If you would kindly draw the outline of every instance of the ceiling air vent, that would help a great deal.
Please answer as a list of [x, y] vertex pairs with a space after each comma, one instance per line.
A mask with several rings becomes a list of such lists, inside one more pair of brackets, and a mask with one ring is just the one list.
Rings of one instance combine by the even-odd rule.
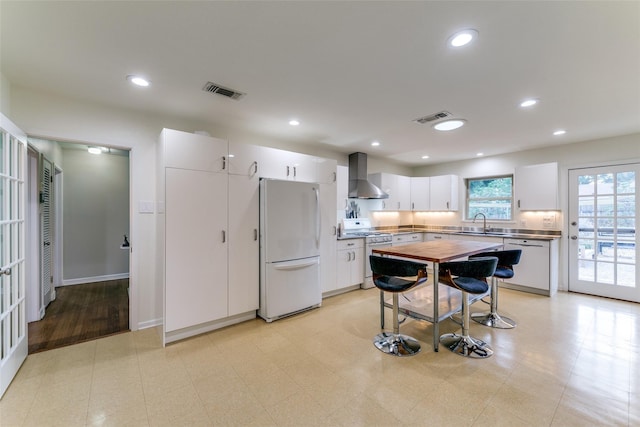
[[451, 116], [452, 114], [446, 111], [443, 111], [427, 116], [412, 120], [415, 122], [422, 124], [442, 119]]
[[229, 88], [227, 88], [211, 82], [207, 82], [203, 88], [203, 92], [204, 91], [211, 93], [216, 94], [237, 100], [245, 96], [245, 93], [239, 92]]

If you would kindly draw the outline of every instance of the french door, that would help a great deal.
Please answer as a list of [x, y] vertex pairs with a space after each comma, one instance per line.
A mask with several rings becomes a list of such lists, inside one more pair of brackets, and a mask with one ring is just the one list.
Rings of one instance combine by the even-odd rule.
[[637, 266], [638, 252], [638, 216], [640, 201], [637, 190], [640, 179], [640, 164], [630, 164], [569, 170], [569, 291], [578, 292], [636, 302], [640, 302], [640, 285], [638, 281], [640, 270]]
[[26, 357], [28, 348], [25, 291], [25, 200], [26, 196], [25, 179], [27, 152], [26, 136], [5, 117], [0, 114], [0, 397], [3, 395]]

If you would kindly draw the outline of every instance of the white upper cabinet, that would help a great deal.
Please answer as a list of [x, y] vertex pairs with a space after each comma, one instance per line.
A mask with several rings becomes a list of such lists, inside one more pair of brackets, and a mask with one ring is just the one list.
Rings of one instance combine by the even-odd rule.
[[430, 177], [410, 177], [411, 183], [410, 184], [411, 192], [411, 210], [416, 211], [426, 211], [430, 210]]
[[344, 166], [337, 166], [336, 173], [337, 171], [336, 189], [337, 197], [336, 199], [337, 209], [346, 209], [348, 205], [348, 192], [349, 188], [348, 177], [348, 167]]
[[260, 156], [262, 165], [260, 175], [260, 177], [287, 180], [293, 180], [307, 182], [317, 182], [317, 166], [316, 157], [299, 153], [276, 149], [268, 147], [260, 147]]
[[372, 183], [380, 188], [389, 195], [389, 199], [382, 199], [382, 209], [387, 211], [410, 210], [410, 187], [411, 185], [409, 177], [386, 173], [376, 173], [368, 175], [368, 178]]
[[559, 210], [558, 183], [558, 164], [555, 162], [542, 164], [525, 166], [516, 168], [514, 178], [516, 206], [521, 210]]
[[252, 145], [239, 143], [229, 142], [228, 153], [228, 174], [256, 177], [259, 177], [260, 157], [260, 147]]
[[317, 182], [320, 183], [332, 184], [337, 182], [337, 161], [333, 159], [322, 158], [320, 157], [315, 157], [317, 178]]
[[165, 167], [198, 170], [212, 172], [227, 172], [228, 166], [228, 146], [227, 141], [202, 135], [169, 129], [163, 129], [160, 139], [164, 152], [162, 156]]
[[458, 183], [458, 176], [454, 175], [445, 175], [441, 176], [430, 177], [430, 211], [457, 211], [459, 208]]

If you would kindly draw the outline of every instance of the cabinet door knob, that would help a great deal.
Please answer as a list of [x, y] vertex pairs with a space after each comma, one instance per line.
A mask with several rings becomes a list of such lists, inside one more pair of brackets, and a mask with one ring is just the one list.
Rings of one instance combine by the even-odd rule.
[[573, 235], [571, 237], [572, 240], [577, 240], [577, 236]]
[[290, 167], [288, 166], [286, 166], [286, 172], [287, 170], [286, 174], [287, 178], [290, 174]]
[[254, 174], [257, 174], [258, 172], [258, 162], [256, 161], [253, 162], [254, 168]]
[[258, 239], [258, 233], [257, 229], [252, 230], [254, 231], [254, 241], [257, 241]]
[[226, 241], [226, 231], [224, 230], [222, 230], [222, 243], [225, 243]]
[[222, 159], [222, 170], [225, 170], [226, 168], [226, 156], [223, 156]]

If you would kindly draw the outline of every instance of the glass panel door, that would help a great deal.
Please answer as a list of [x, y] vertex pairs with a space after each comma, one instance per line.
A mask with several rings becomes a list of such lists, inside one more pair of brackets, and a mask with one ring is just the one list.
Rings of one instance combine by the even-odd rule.
[[637, 266], [638, 246], [636, 230], [638, 225], [637, 213], [640, 200], [637, 196], [638, 181], [640, 177], [640, 164], [569, 170], [569, 202], [569, 291], [579, 292], [631, 301], [640, 302], [640, 287], [637, 286], [639, 273]]
[[25, 202], [26, 137], [4, 117], [0, 114], [0, 397], [3, 395], [27, 355], [27, 333], [25, 291]]

